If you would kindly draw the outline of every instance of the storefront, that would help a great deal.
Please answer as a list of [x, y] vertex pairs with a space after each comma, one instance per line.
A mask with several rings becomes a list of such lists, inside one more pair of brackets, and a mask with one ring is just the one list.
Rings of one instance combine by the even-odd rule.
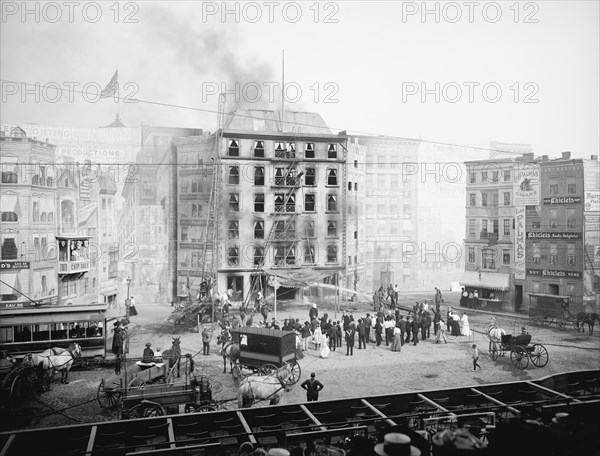
[[510, 292], [510, 275], [501, 273], [492, 273], [472, 271], [465, 271], [459, 283], [470, 295], [476, 293], [478, 297], [476, 300], [467, 300], [466, 306], [477, 308], [484, 310], [496, 311], [507, 310], [512, 311], [512, 296]]

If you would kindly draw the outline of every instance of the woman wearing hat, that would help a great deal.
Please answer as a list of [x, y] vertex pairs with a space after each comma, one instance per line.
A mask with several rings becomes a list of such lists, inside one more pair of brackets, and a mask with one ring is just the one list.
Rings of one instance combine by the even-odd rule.
[[154, 361], [154, 351], [150, 348], [152, 343], [148, 342], [145, 345], [146, 348], [144, 350], [142, 360], [143, 363], [153, 363]]

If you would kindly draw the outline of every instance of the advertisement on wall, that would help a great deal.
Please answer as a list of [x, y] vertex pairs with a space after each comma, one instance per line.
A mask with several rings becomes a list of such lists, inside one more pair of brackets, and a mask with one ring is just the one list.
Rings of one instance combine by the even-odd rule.
[[515, 279], [525, 279], [526, 259], [526, 210], [525, 206], [516, 206], [515, 209], [515, 264]]
[[540, 169], [539, 165], [533, 164], [528, 164], [518, 163], [514, 172], [513, 187], [513, 194], [514, 206], [540, 205]]
[[584, 198], [584, 211], [589, 212], [600, 212], [600, 191], [585, 191]]

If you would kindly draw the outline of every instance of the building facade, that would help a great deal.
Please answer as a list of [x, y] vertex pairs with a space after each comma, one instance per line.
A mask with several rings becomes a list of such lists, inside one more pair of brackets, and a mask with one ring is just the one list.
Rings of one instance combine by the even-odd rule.
[[[236, 300], [244, 301], [258, 289], [267, 290], [267, 276], [260, 271], [278, 277], [277, 296], [283, 298], [301, 298], [306, 284], [326, 278], [331, 287], [345, 277], [347, 219], [346, 214], [347, 180], [346, 166], [347, 136], [332, 134], [318, 114], [285, 112], [285, 122], [280, 122], [278, 111], [238, 111], [227, 119], [219, 139], [220, 185], [218, 201], [222, 212], [219, 216], [217, 262], [218, 290], [232, 289]], [[257, 122], [247, 117], [264, 118], [264, 122]], [[314, 293], [320, 294], [323, 289], [317, 288]]]
[[[590, 311], [590, 307], [597, 311], [596, 300], [599, 290], [598, 271], [590, 254], [594, 250], [585, 246], [593, 246], [593, 239], [597, 239], [599, 233], [586, 223], [586, 217], [594, 217], [593, 211], [585, 211], [585, 193], [598, 192], [598, 160], [571, 159], [569, 152], [564, 152], [561, 158], [553, 160], [544, 160], [540, 163], [541, 177], [541, 201], [540, 206], [527, 210], [527, 250], [526, 289], [528, 294], [536, 295], [541, 294], [564, 296], [569, 298], [571, 312]], [[587, 275], [591, 279], [586, 287], [583, 277]], [[588, 305], [584, 306], [584, 297]]]
[[105, 343], [102, 332], [106, 306], [98, 302], [94, 245], [96, 240], [93, 234], [82, 232], [81, 222], [87, 220], [90, 203], [89, 185], [79, 165], [68, 163], [56, 164], [54, 157], [54, 146], [28, 137], [22, 129], [16, 127], [7, 135], [0, 137], [2, 164], [1, 210], [2, 224], [0, 233], [2, 249], [0, 312], [2, 323], [0, 338], [2, 349], [18, 354], [45, 348], [50, 344], [64, 344], [76, 339], [86, 351], [86, 355], [104, 354]]

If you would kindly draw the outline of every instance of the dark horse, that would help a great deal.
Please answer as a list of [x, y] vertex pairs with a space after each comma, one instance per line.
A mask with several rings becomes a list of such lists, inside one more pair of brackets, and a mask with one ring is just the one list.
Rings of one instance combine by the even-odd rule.
[[169, 372], [176, 364], [177, 370], [177, 377], [180, 378], [180, 364], [181, 352], [180, 343], [181, 345], [180, 337], [172, 338], [173, 342], [171, 348], [163, 351], [162, 354], [163, 360], [168, 360], [169, 362], [168, 368]]
[[234, 363], [237, 363], [240, 353], [239, 345], [234, 343], [233, 342], [228, 332], [225, 332], [218, 340], [222, 345], [220, 349], [220, 354], [222, 355], [224, 368], [223, 373], [226, 373], [226, 361], [228, 357], [230, 361], [230, 370], [232, 370]]
[[593, 335], [593, 330], [596, 319], [600, 324], [600, 315], [597, 313], [591, 313], [579, 312], [577, 315], [576, 325], [579, 332], [585, 332], [584, 324], [588, 324], [588, 330], [590, 335]]

